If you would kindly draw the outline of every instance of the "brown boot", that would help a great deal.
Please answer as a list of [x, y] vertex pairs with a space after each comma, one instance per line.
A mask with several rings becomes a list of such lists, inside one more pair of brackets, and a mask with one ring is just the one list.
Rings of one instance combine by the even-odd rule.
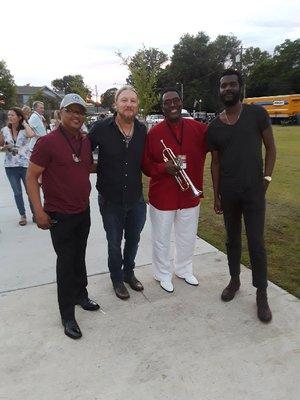
[[272, 317], [272, 314], [270, 308], [268, 304], [267, 295], [267, 290], [265, 289], [257, 289], [256, 297], [257, 309], [257, 315], [259, 319], [263, 322], [267, 323], [271, 321]]
[[129, 292], [128, 291], [123, 282], [124, 281], [118, 282], [120, 281], [113, 281], [113, 286], [116, 296], [121, 299], [124, 300], [128, 299], [130, 296]]
[[223, 291], [221, 297], [222, 300], [226, 302], [230, 301], [234, 298], [236, 291], [238, 291], [240, 287], [240, 280], [239, 276], [237, 277], [232, 277], [229, 284], [228, 285]]

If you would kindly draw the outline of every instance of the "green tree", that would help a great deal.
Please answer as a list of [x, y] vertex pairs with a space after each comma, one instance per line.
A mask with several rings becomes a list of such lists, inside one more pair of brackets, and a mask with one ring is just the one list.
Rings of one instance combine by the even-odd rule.
[[2, 60], [0, 63], [0, 107], [3, 106], [4, 108], [8, 108], [16, 104], [16, 88], [13, 77], [7, 67], [5, 62]]
[[237, 56], [240, 51], [241, 42], [233, 35], [219, 35], [214, 41], [209, 44], [209, 49], [211, 53], [212, 53], [210, 57], [215, 67], [216, 67], [218, 63], [221, 70], [232, 67], [234, 68], [238, 68], [237, 61]]
[[114, 87], [107, 90], [101, 95], [101, 103], [102, 107], [107, 108], [111, 111], [113, 111], [113, 107], [115, 94], [117, 90], [118, 89]]
[[[246, 48], [244, 52], [241, 45], [240, 52], [236, 58], [236, 66], [242, 73], [244, 81], [244, 90], [243, 97], [249, 97], [248, 88], [249, 81], [249, 77], [251, 74], [252, 70], [261, 65], [260, 70], [262, 70], [262, 66], [266, 64], [267, 62], [271, 60], [271, 55], [267, 51], [263, 51], [257, 47], [256, 48], [252, 47]], [[264, 84], [264, 87], [266, 83], [260, 82], [261, 88]]]
[[250, 68], [248, 77], [247, 78], [247, 97], [252, 97], [261, 96], [291, 94], [300, 92], [300, 39], [294, 40], [296, 41], [287, 40], [283, 43], [275, 47], [273, 57], [262, 57]]
[[223, 35], [217, 37], [215, 41], [210, 41], [210, 37], [203, 32], [199, 32], [195, 36], [188, 34], [183, 35], [178, 43], [174, 46], [170, 64], [165, 73], [160, 76], [160, 86], [163, 82], [162, 77], [167, 81], [168, 85], [177, 86], [177, 88], [183, 87], [184, 91], [184, 107], [192, 111], [197, 101], [201, 106], [202, 110], [209, 111], [215, 111], [218, 106], [218, 81], [220, 74], [224, 68], [234, 65], [236, 55], [241, 42], [235, 37], [231, 35], [227, 36]]
[[276, 78], [276, 84], [274, 81], [274, 90], [278, 89], [276, 94], [291, 94], [300, 92], [300, 39], [293, 41], [289, 40], [285, 40], [282, 44], [275, 47], [274, 54], [273, 58], [275, 62]]
[[194, 101], [199, 99], [204, 96], [205, 89], [203, 79], [209, 72], [208, 64], [203, 61], [209, 58], [208, 49], [209, 37], [204, 32], [200, 32], [195, 36], [188, 34], [183, 35], [180, 40], [179, 43], [174, 46], [170, 65], [168, 69], [169, 77], [169, 85], [176, 87], [180, 92], [183, 88], [183, 97], [184, 107], [190, 110], [193, 110]]
[[133, 57], [124, 58], [121, 53], [117, 53], [122, 60], [123, 64], [129, 68], [130, 75], [127, 81], [133, 85], [139, 96], [141, 113], [144, 117], [152, 111], [154, 106], [158, 103], [157, 85], [158, 77], [163, 65], [168, 59], [167, 55], [158, 49], [152, 48], [148, 49], [144, 47], [138, 51]]
[[241, 65], [239, 66], [245, 78], [246, 77], [250, 75], [251, 69], [260, 63], [271, 59], [272, 58], [270, 54], [266, 51], [263, 51], [259, 48], [250, 47], [245, 49], [245, 52], [241, 55], [240, 62]]
[[84, 84], [83, 77], [80, 75], [67, 75], [62, 78], [53, 80], [51, 83], [53, 90], [57, 92], [64, 92], [65, 94], [72, 93], [76, 93], [78, 94], [85, 100], [90, 97], [91, 97], [91, 91], [89, 87]]
[[275, 67], [274, 59], [270, 59], [262, 60], [257, 64], [252, 67], [249, 72], [246, 83], [247, 87], [246, 88], [246, 97], [256, 97], [263, 96], [274, 95], [272, 87], [272, 82], [274, 82], [276, 78]]

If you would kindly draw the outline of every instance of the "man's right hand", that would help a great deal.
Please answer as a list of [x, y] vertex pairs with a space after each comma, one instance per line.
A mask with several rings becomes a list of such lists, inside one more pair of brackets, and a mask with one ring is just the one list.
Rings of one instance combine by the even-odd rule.
[[10, 152], [13, 146], [13, 144], [9, 143], [5, 143], [2, 148], [4, 152], [5, 151], [9, 151]]
[[214, 209], [215, 213], [219, 215], [219, 214], [223, 214], [223, 211], [221, 206], [221, 202], [220, 198], [216, 198], [214, 201]]
[[51, 220], [50, 216], [46, 213], [43, 211], [35, 215], [35, 218], [37, 225], [40, 229], [46, 230], [51, 228], [52, 227]]
[[165, 168], [166, 172], [173, 176], [177, 175], [180, 169], [180, 168], [175, 165], [174, 164], [172, 160], [167, 160], [169, 161], [165, 162]]

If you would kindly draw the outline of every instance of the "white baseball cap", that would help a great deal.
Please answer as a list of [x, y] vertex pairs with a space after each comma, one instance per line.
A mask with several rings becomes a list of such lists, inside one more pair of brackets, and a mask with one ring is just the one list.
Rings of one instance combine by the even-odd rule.
[[60, 106], [60, 110], [61, 109], [68, 106], [72, 104], [77, 104], [81, 106], [86, 110], [86, 104], [84, 100], [83, 100], [81, 96], [75, 93], [70, 93], [66, 95], [65, 96], [61, 102]]

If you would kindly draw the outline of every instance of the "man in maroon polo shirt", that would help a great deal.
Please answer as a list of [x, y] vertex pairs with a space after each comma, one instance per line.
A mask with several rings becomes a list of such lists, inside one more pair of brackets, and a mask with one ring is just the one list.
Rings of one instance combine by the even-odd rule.
[[[65, 333], [69, 337], [76, 339], [82, 336], [80, 329], [75, 319], [75, 305], [79, 304], [83, 309], [91, 311], [99, 309], [99, 305], [88, 297], [85, 257], [87, 240], [90, 228], [90, 220], [89, 197], [91, 187], [89, 179], [90, 168], [92, 163], [92, 157], [90, 141], [82, 133], [80, 129], [83, 123], [86, 110], [86, 104], [78, 94], [67, 94], [61, 102], [60, 110], [61, 122], [60, 126], [49, 134], [39, 139], [34, 148], [27, 173], [27, 189], [35, 211], [35, 216], [38, 227], [42, 229], [50, 229], [51, 237], [54, 249], [57, 255], [57, 266], [56, 264], [59, 308]], [[42, 174], [42, 187], [44, 195], [44, 207], [41, 201], [38, 178]]]

